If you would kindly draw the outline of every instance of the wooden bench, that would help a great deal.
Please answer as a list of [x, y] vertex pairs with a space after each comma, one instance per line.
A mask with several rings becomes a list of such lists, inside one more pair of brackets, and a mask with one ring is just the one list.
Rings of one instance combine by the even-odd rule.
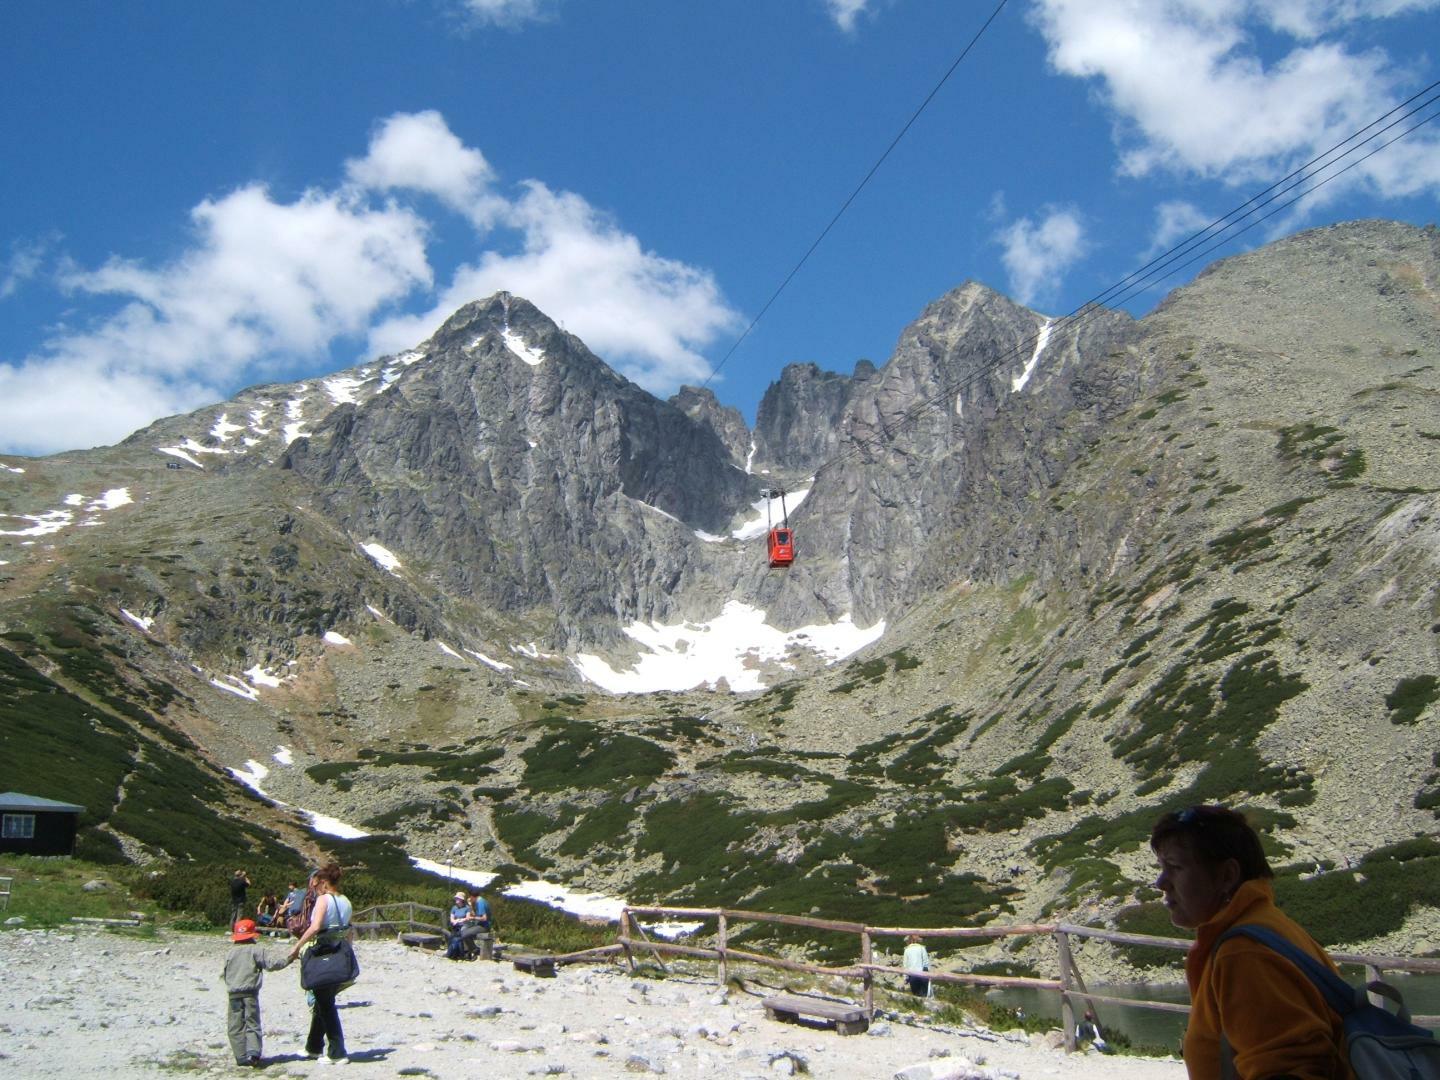
[[527, 972], [536, 977], [543, 978], [552, 978], [556, 976], [555, 959], [552, 955], [530, 955], [526, 956], [518, 956], [513, 959], [514, 970]]
[[863, 1033], [869, 1026], [869, 1018], [864, 1008], [847, 1003], [817, 998], [789, 995], [779, 995], [764, 999], [762, 1003], [770, 1019], [783, 1022], [796, 1023], [803, 1017], [815, 1017], [826, 1026], [832, 1025], [839, 1035], [851, 1035]]
[[447, 943], [444, 935], [431, 933], [415, 932], [403, 932], [397, 935], [400, 943], [407, 946], [431, 950], [443, 949]]

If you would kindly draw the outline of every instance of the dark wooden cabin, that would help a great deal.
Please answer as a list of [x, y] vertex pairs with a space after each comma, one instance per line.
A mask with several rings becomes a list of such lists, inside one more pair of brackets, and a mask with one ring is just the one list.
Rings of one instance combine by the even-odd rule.
[[72, 855], [79, 817], [85, 807], [15, 792], [0, 793], [0, 853], [43, 855]]

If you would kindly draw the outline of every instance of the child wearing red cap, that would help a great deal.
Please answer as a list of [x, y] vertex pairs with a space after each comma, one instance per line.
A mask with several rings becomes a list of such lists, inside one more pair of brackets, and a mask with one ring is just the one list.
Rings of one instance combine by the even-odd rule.
[[262, 1033], [259, 1008], [259, 994], [264, 971], [284, 969], [290, 962], [288, 951], [272, 950], [257, 947], [258, 933], [253, 919], [243, 918], [234, 923], [232, 939], [234, 944], [225, 961], [223, 977], [229, 992], [227, 1028], [230, 1045], [238, 1065], [262, 1066]]

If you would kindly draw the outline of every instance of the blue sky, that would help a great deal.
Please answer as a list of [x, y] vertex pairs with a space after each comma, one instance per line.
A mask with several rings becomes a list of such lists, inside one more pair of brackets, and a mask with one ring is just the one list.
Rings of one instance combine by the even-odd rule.
[[[0, 4], [0, 132], [0, 450], [31, 455], [113, 442], [153, 419], [223, 399], [247, 384], [305, 378], [418, 344], [459, 304], [503, 288], [532, 300], [620, 371], [661, 396], [702, 381], [747, 416], [786, 363], [808, 360], [847, 373], [861, 357], [884, 363], [901, 331], [932, 299], [974, 278], [1048, 314], [1063, 314], [1440, 76], [1440, 0], [1010, 0], [812, 258], [716, 375], [714, 368], [989, 16], [999, 0], [404, 0], [107, 4], [63, 2]], [[1308, 226], [1372, 215], [1429, 224], [1440, 201], [1440, 122], [1421, 128], [1242, 239], [1247, 246]], [[1126, 305], [1141, 315], [1162, 297], [1157, 288]]]

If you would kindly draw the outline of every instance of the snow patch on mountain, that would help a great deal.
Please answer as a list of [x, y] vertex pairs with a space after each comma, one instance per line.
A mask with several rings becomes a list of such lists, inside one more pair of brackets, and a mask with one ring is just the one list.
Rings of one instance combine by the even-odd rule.
[[336, 375], [325, 380], [322, 384], [331, 401], [336, 405], [351, 403], [356, 403], [356, 391], [365, 384], [366, 379], [343, 375]]
[[[781, 509], [780, 500], [763, 498], [751, 504], [756, 516], [746, 521], [731, 533], [732, 538], [743, 540], [756, 538], [766, 535], [772, 524], [779, 526]], [[784, 503], [785, 509], [789, 512], [794, 512], [813, 488], [807, 487], [791, 492], [786, 492]]]
[[[307, 437], [310, 433], [303, 430], [304, 418], [304, 399], [299, 397], [289, 400], [286, 404], [286, 417], [290, 422], [283, 427], [282, 434], [283, 441], [287, 446], [300, 437]], [[304, 392], [308, 387], [304, 384], [300, 384], [295, 387], [296, 392]]]
[[173, 447], [156, 447], [157, 451], [172, 456], [179, 458], [198, 468], [203, 469], [204, 465], [198, 460], [180, 447], [177, 446]]
[[258, 702], [258, 692], [254, 687], [237, 677], [228, 675], [210, 676], [209, 683], [216, 688], [253, 702]]
[[384, 569], [397, 576], [402, 564], [394, 554], [380, 544], [372, 542], [360, 545], [361, 550], [365, 552], [371, 559]]
[[513, 666], [493, 659], [484, 654], [466, 647], [465, 651], [486, 665], [499, 672], [501, 672], [513, 670]]
[[9, 536], [29, 536], [33, 537], [49, 535], [59, 532], [72, 522], [74, 517], [73, 511], [56, 510], [38, 514], [20, 514], [0, 513], [0, 519], [11, 518], [33, 523], [28, 527], [16, 530], [0, 530], [0, 535]]
[[732, 691], [741, 692], [765, 689], [756, 666], [763, 662], [785, 662], [793, 651], [803, 649], [819, 654], [832, 664], [882, 637], [886, 625], [883, 620], [868, 628], [857, 628], [848, 614], [836, 623], [810, 625], [786, 632], [765, 624], [766, 612], [738, 601], [728, 601], [719, 617], [707, 623], [684, 622], [670, 625], [634, 622], [621, 630], [646, 650], [630, 669], [618, 670], [596, 655], [581, 653], [570, 661], [583, 678], [613, 693], [644, 693], [682, 690], [715, 685], [723, 678]]
[[502, 337], [508, 349], [528, 365], [533, 366], [539, 366], [545, 361], [544, 351], [533, 349], [518, 335], [507, 327], [502, 331]]
[[1023, 390], [1030, 378], [1051, 336], [1053, 321], [1047, 319], [1041, 328], [1036, 338], [1034, 350], [1031, 357], [1025, 366], [1021, 374], [1012, 380], [1012, 390], [1016, 392]]
[[243, 426], [228, 422], [228, 413], [221, 413], [216, 419], [209, 433], [220, 442], [225, 442], [234, 434], [244, 430]]

